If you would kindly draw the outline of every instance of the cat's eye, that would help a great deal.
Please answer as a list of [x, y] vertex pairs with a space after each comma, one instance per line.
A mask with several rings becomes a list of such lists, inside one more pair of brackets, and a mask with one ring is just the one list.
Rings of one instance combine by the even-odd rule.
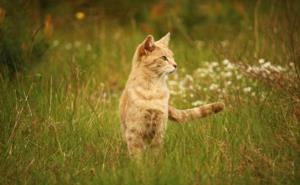
[[165, 61], [169, 60], [168, 59], [166, 56], [162, 56], [161, 59]]

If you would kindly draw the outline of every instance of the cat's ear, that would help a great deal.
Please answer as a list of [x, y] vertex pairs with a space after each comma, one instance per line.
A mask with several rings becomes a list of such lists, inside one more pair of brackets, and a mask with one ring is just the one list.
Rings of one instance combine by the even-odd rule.
[[162, 44], [168, 47], [170, 39], [170, 32], [167, 33], [167, 34], [158, 41], [156, 42]]
[[151, 52], [155, 49], [155, 45], [153, 36], [152, 35], [148, 35], [145, 39], [141, 45], [139, 49], [139, 56], [145, 55]]

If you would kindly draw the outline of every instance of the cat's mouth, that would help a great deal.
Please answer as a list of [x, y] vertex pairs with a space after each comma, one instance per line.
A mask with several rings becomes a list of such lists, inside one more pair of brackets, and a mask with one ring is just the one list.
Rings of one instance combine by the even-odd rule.
[[176, 72], [177, 70], [177, 68], [174, 68], [173, 70], [168, 73], [171, 74], [172, 74]]

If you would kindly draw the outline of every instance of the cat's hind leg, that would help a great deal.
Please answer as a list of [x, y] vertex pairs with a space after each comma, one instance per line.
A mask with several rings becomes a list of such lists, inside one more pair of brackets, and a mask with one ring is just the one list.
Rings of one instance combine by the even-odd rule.
[[129, 153], [131, 157], [139, 159], [141, 159], [143, 155], [143, 153], [145, 149], [145, 144], [143, 140], [143, 134], [138, 129], [134, 128], [127, 128], [125, 132], [125, 136], [128, 148]]
[[152, 154], [157, 157], [158, 155], [159, 157], [163, 144], [163, 134], [161, 132], [157, 132], [153, 138], [149, 146], [149, 150], [150, 149]]

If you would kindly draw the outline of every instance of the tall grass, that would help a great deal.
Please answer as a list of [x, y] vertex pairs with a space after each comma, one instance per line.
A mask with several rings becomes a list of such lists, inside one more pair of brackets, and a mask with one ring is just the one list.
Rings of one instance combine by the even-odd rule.
[[[21, 76], [13, 81], [4, 77], [0, 77], [0, 184], [295, 184], [299, 183], [299, 158], [300, 154], [299, 137], [299, 119], [294, 112], [289, 110], [289, 104], [283, 104], [283, 94], [247, 80], [247, 76], [242, 82], [233, 81], [233, 86], [243, 84], [256, 89], [255, 96], [235, 90], [228, 94], [224, 100], [227, 106], [225, 111], [214, 116], [180, 125], [169, 122], [164, 147], [159, 158], [146, 155], [139, 166], [128, 157], [127, 149], [121, 138], [118, 114], [118, 101], [121, 91], [124, 86], [131, 67], [131, 58], [137, 44], [143, 40], [144, 35], [133, 27], [103, 26], [86, 26], [84, 33], [57, 33], [54, 37], [43, 61]], [[205, 65], [205, 61], [214, 61], [221, 62], [212, 49], [209, 44], [199, 48], [199, 44], [189, 44], [174, 35], [171, 42], [179, 68], [178, 75], [178, 82], [187, 74], [191, 74], [198, 68]], [[172, 103], [181, 108], [191, 107], [191, 101], [199, 99], [207, 101], [220, 99], [209, 91], [194, 91], [192, 99], [178, 95], [172, 97]], [[213, 76], [202, 81], [194, 79], [193, 83], [206, 87], [217, 76]], [[220, 78], [220, 84], [228, 80]], [[162, 35], [155, 35], [156, 39]]]

